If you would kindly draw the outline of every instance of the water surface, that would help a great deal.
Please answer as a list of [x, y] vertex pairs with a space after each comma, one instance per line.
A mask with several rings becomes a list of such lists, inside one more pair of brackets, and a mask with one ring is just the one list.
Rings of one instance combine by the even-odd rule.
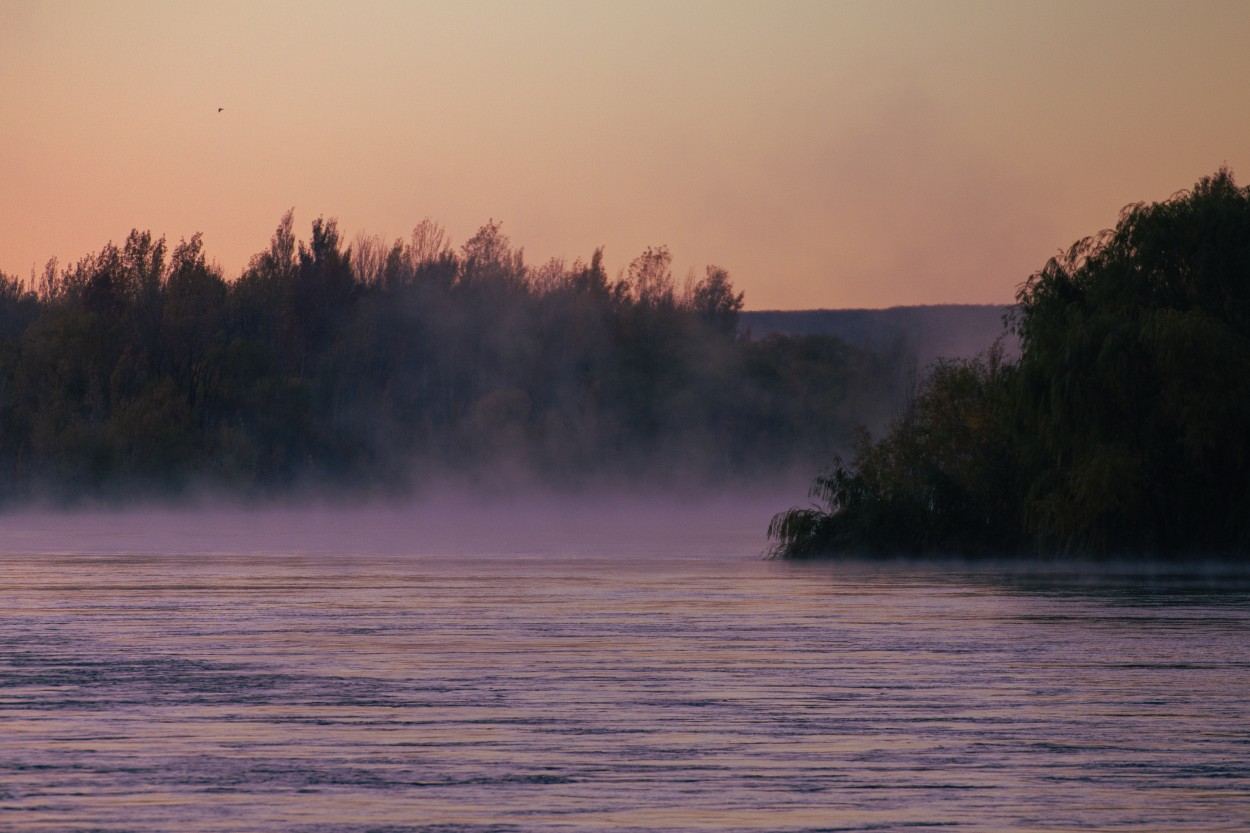
[[847, 564], [799, 567], [760, 560], [760, 510], [723, 502], [676, 512], [625, 504], [613, 512], [488, 510], [467, 523], [451, 508], [334, 512], [25, 516], [0, 520], [0, 829], [27, 831], [431, 831], [718, 830], [1242, 830], [1250, 823], [1250, 582], [1238, 571], [1157, 569]]

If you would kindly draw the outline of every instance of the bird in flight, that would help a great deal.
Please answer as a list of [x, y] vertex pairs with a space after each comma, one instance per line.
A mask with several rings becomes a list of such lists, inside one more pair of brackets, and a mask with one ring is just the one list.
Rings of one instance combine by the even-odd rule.
[[218, 113], [223, 112], [224, 108], [222, 107], [218, 107], [217, 110]]

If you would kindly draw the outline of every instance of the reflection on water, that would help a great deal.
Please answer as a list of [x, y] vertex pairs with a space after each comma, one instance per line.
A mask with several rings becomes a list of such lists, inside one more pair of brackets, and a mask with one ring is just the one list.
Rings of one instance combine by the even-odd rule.
[[378, 532], [355, 548], [304, 523], [300, 541], [266, 539], [256, 520], [147, 519], [135, 533], [134, 520], [5, 521], [9, 544], [0, 567], [0, 829], [131, 831], [371, 831], [770, 830], [1040, 829], [1235, 830], [1250, 824], [1250, 585], [1242, 573], [1028, 570], [854, 565], [795, 566], [759, 561], [758, 518], [715, 510], [698, 540], [663, 522], [627, 523], [580, 547], [566, 520], [518, 537]]

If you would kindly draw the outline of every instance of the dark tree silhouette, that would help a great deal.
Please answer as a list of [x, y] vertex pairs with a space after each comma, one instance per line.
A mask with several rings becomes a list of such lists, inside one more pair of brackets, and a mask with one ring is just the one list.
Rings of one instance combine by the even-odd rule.
[[939, 364], [891, 432], [877, 444], [865, 442], [851, 466], [838, 463], [812, 487], [819, 506], [780, 513], [769, 526], [776, 554], [792, 557], [846, 551], [1065, 552], [1099, 555], [1123, 553], [1246, 554], [1250, 544], [1250, 189], [1238, 187], [1226, 168], [1165, 202], [1128, 206], [1115, 229], [1080, 241], [1033, 276], [1021, 287], [1013, 325], [1021, 339], [1021, 359], [1013, 366], [993, 352], [973, 362]]
[[776, 472], [849, 443], [856, 420], [896, 396], [879, 359], [829, 337], [746, 339], [735, 331], [744, 296], [717, 266], [685, 294], [675, 292], [668, 249], [650, 247], [614, 280], [604, 270], [602, 249], [569, 265], [558, 259], [534, 269], [493, 220], [455, 250], [437, 224], [422, 220], [407, 241], [360, 237], [355, 250], [344, 245], [334, 220], [317, 218], [306, 241], [296, 240], [292, 212], [284, 214], [269, 244], [233, 282], [208, 261], [199, 234], [168, 251], [165, 241], [139, 230], [64, 269], [50, 261], [36, 295], [0, 275], [0, 497], [9, 500], [175, 494], [193, 485], [255, 495], [304, 488], [392, 490], [424, 485], [449, 472], [496, 489], [518, 473], [566, 488], [608, 478], [722, 481]]

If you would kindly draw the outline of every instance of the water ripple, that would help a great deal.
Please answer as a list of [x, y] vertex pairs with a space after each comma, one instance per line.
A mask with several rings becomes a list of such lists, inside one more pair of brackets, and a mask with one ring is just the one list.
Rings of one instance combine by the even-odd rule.
[[301, 833], [486, 833], [589, 830], [844, 831], [895, 830], [1236, 830], [1250, 823], [1250, 586], [1239, 576], [1092, 574], [903, 566], [792, 567], [739, 557], [617, 559], [596, 555], [525, 560], [401, 555], [53, 555], [0, 557], [0, 828], [28, 831], [289, 831]]

